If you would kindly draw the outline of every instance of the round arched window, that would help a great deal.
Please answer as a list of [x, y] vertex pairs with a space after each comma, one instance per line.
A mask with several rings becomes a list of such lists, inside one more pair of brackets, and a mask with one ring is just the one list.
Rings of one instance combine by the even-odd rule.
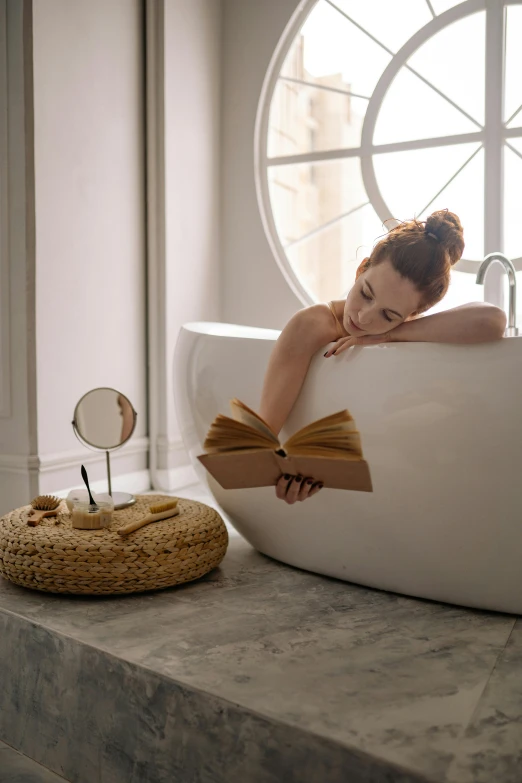
[[424, 218], [434, 210], [447, 207], [459, 215], [464, 226], [466, 245], [464, 257], [455, 270], [447, 306], [478, 298], [474, 278], [480, 261], [488, 253], [499, 249], [515, 261], [516, 269], [522, 269], [522, 240], [518, 227], [522, 190], [522, 1], [497, 0], [403, 0], [399, 5], [388, 0], [311, 0], [300, 4], [275, 53], [263, 89], [256, 131], [257, 190], [264, 224], [275, 255], [289, 283], [305, 304], [339, 297], [351, 287], [358, 264], [394, 219]]

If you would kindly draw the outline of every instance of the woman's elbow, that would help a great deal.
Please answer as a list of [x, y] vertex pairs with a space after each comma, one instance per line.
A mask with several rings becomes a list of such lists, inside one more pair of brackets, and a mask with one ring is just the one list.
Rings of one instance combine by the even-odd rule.
[[505, 311], [502, 309], [493, 305], [481, 308], [480, 319], [480, 331], [485, 341], [493, 341], [501, 339], [504, 335], [506, 328], [507, 320]]

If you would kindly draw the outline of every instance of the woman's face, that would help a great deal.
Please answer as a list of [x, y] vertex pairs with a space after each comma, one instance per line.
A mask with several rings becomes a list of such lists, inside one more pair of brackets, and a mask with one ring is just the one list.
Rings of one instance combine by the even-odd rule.
[[355, 283], [347, 297], [344, 309], [343, 323], [346, 330], [351, 336], [375, 335], [387, 332], [401, 324], [417, 311], [421, 303], [420, 293], [413, 283], [399, 274], [389, 261], [384, 261], [363, 271], [361, 269], [367, 259], [359, 267]]

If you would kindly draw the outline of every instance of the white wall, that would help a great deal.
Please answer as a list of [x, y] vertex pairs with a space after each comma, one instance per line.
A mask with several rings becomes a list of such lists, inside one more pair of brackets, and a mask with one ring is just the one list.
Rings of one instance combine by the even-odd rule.
[[92, 480], [106, 477], [104, 452], [100, 459], [77, 441], [70, 426], [76, 401], [88, 390], [98, 386], [113, 386], [129, 397], [138, 413], [137, 428], [127, 448], [113, 455], [114, 488], [119, 490], [117, 475], [141, 470], [143, 486], [134, 485], [135, 491], [147, 488], [146, 333], [146, 308], [144, 140], [144, 89], [143, 10], [141, 0], [33, 0], [36, 233], [36, 316], [38, 454], [41, 465], [40, 491], [52, 491], [81, 483], [79, 464], [85, 459]]
[[[139, 0], [22, 0], [8, 4], [12, 10], [10, 26], [12, 99], [10, 126], [12, 190], [9, 194], [12, 222], [10, 264], [0, 283], [10, 277], [11, 308], [7, 346], [0, 359], [11, 358], [9, 384], [12, 394], [11, 416], [0, 415], [0, 512], [25, 502], [37, 492], [53, 492], [79, 483], [79, 465], [84, 461], [94, 482], [106, 478], [104, 459], [77, 443], [70, 424], [76, 402], [88, 389], [99, 385], [116, 387], [128, 395], [138, 412], [138, 429], [128, 445], [113, 455], [114, 488], [138, 490], [148, 487], [146, 386], [147, 364], [144, 132], [144, 4]], [[162, 396], [166, 425], [155, 437], [154, 454], [160, 456], [169, 487], [173, 467], [187, 471], [187, 460], [177, 427], [172, 390], [172, 358], [179, 328], [186, 320], [221, 318], [220, 275], [220, 182], [221, 0], [165, 0], [164, 80], [165, 122], [166, 280], [167, 330]], [[23, 38], [27, 42], [28, 87], [24, 87]], [[34, 56], [34, 94], [31, 79]]]
[[163, 473], [161, 480], [164, 487], [171, 487], [180, 479], [173, 473], [187, 462], [175, 416], [172, 382], [172, 360], [179, 329], [184, 322], [198, 320], [219, 320], [221, 316], [219, 273], [220, 251], [220, 139], [221, 43], [221, 0], [165, 0], [165, 189], [166, 213], [167, 358], [168, 364], [166, 375], [167, 432], [160, 435], [158, 466]]
[[268, 244], [261, 221], [256, 197], [254, 175], [254, 130], [259, 97], [266, 72], [277, 43], [298, 4], [297, 0], [224, 0], [223, 30], [222, 159], [222, 262], [223, 321], [273, 328], [282, 328], [291, 315], [303, 306], [290, 289], [274, 259]]

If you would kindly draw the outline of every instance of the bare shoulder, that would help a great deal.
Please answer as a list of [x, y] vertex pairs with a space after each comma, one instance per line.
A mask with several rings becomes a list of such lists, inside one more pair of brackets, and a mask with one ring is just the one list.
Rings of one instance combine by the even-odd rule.
[[296, 313], [288, 324], [300, 332], [312, 350], [317, 350], [322, 346], [332, 341], [336, 340], [338, 335], [337, 328], [334, 318], [327, 304], [320, 303], [304, 308]]

